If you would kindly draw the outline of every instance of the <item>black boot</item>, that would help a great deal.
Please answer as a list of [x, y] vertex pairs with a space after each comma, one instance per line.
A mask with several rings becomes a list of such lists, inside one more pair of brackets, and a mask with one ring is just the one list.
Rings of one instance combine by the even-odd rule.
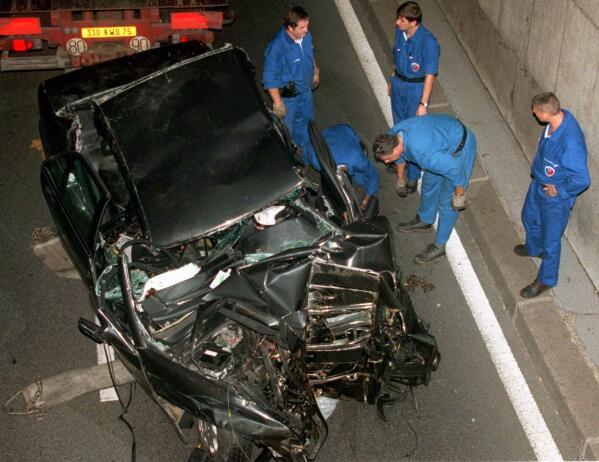
[[441, 245], [433, 243], [428, 246], [422, 253], [417, 254], [414, 258], [414, 262], [420, 264], [428, 263], [438, 259], [446, 254], [445, 249], [445, 245]]
[[514, 253], [519, 256], [526, 257], [531, 257], [529, 256], [542, 258], [542, 253], [537, 255], [530, 255], [527, 250], [526, 246], [523, 244], [519, 244], [514, 247]]
[[520, 292], [520, 295], [525, 298], [532, 298], [536, 297], [545, 291], [551, 289], [551, 286], [549, 286], [536, 280], [535, 281], [522, 289]]
[[415, 218], [407, 222], [401, 222], [397, 225], [396, 229], [400, 232], [426, 231], [432, 228], [432, 224], [420, 221], [418, 214]]

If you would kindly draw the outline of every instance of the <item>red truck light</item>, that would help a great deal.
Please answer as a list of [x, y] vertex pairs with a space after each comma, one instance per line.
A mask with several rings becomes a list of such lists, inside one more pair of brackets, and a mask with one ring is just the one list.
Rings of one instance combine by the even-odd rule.
[[14, 51], [26, 51], [33, 48], [33, 44], [32, 41], [23, 39], [13, 39], [11, 49]]
[[184, 12], [180, 13], [171, 13], [171, 25], [172, 29], [178, 30], [191, 29], [204, 29], [208, 28], [208, 24], [206, 19], [203, 14], [196, 12]]
[[42, 39], [20, 38], [14, 38], [9, 40], [9, 49], [16, 52], [22, 52], [30, 50], [35, 50], [42, 49]]
[[41, 34], [42, 32], [40, 21], [40, 18], [36, 17], [25, 17], [23, 18], [0, 18], [0, 35], [10, 36], [19, 35], [28, 35]]
[[170, 17], [171, 21], [171, 29], [176, 30], [186, 30], [209, 29], [222, 29], [223, 16], [222, 12], [217, 12], [205, 11], [203, 12], [183, 12], [171, 13]]

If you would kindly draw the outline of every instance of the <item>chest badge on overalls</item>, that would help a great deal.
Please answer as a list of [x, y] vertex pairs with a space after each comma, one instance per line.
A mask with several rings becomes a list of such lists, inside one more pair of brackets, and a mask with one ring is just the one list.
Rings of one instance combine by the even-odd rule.
[[551, 166], [548, 165], [544, 167], [544, 170], [547, 177], [552, 177], [555, 173], [555, 168]]
[[411, 69], [413, 72], [417, 72], [420, 68], [420, 65], [418, 63], [414, 62], [412, 63], [411, 64]]

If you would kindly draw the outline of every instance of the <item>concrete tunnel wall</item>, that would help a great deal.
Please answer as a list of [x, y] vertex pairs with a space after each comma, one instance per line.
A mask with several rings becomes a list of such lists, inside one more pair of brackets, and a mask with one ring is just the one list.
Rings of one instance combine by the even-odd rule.
[[584, 132], [589, 153], [588, 163], [592, 182], [591, 188], [579, 197], [571, 215], [566, 235], [595, 286], [599, 288], [599, 0], [436, 0], [446, 16], [503, 116], [520, 143], [528, 160], [532, 161], [541, 129], [532, 116], [530, 106], [531, 96], [542, 91], [552, 91], [559, 97], [563, 107], [571, 111], [580, 123]]

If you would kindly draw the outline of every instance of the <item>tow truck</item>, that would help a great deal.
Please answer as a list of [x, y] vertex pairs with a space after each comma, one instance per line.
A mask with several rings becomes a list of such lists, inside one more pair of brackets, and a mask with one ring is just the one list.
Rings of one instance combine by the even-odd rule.
[[210, 45], [214, 42], [214, 31], [233, 21], [234, 13], [229, 7], [227, 0], [0, 0], [0, 71], [79, 68], [163, 45], [198, 40]]

